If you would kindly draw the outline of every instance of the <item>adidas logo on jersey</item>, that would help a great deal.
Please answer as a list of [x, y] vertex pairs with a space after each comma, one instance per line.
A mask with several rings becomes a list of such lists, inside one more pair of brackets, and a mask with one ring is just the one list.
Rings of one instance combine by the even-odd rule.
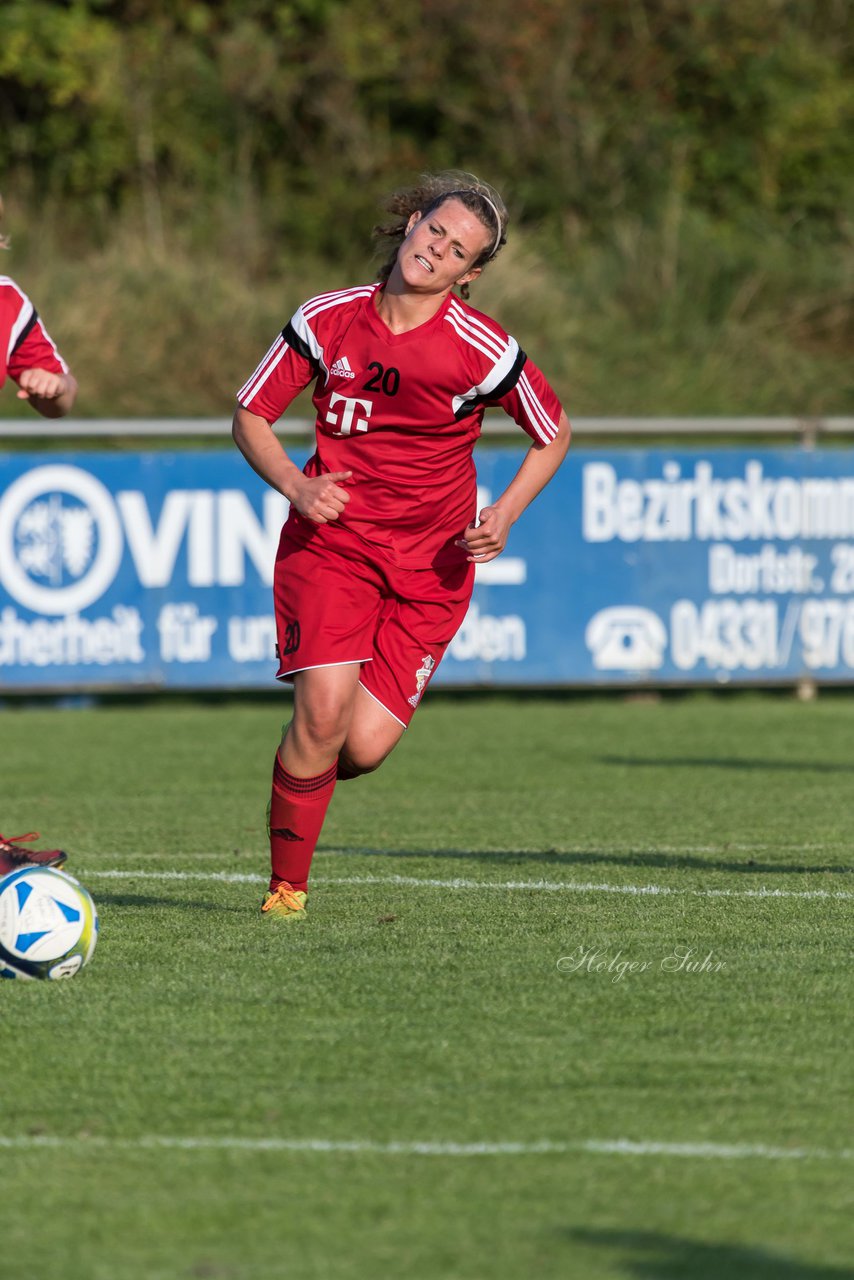
[[351, 370], [347, 356], [342, 356], [333, 363], [331, 370], [331, 375], [351, 379], [356, 377], [355, 373]]

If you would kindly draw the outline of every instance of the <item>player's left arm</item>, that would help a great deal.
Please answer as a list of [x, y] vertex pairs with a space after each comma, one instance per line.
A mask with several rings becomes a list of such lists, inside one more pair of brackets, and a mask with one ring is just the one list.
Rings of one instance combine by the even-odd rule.
[[567, 453], [571, 436], [570, 425], [566, 414], [562, 411], [558, 422], [556, 436], [547, 444], [535, 443], [529, 448], [517, 473], [502, 494], [491, 504], [480, 511], [477, 522], [471, 524], [457, 544], [468, 552], [467, 559], [475, 563], [486, 563], [497, 557], [505, 548], [510, 528], [556, 473]]

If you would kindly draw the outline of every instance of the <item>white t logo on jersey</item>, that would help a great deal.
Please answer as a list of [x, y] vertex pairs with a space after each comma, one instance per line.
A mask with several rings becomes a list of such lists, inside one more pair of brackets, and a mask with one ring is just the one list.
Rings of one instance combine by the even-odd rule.
[[[343, 436], [352, 434], [354, 430], [358, 432], [367, 432], [369, 427], [368, 421], [373, 406], [371, 401], [355, 398], [349, 398], [337, 393], [332, 392], [326, 412], [326, 421], [330, 426], [339, 428], [333, 434]], [[333, 412], [333, 405], [341, 405], [340, 412]], [[365, 415], [362, 419], [356, 416], [360, 408]]]

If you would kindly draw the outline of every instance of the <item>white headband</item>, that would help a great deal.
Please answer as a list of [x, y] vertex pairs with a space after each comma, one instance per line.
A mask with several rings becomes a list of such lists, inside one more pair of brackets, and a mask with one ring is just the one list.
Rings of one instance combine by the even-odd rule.
[[490, 198], [480, 190], [476, 190], [476, 194], [488, 204], [490, 208], [494, 213], [498, 230], [495, 242], [490, 254], [490, 258], [495, 255], [500, 245], [502, 233], [501, 219], [497, 208]]

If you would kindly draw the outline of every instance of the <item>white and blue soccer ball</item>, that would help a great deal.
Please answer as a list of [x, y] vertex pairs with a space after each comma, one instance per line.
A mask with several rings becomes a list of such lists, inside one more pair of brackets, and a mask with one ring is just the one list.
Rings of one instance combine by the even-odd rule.
[[84, 886], [67, 874], [50, 867], [33, 866], [22, 868], [0, 879], [0, 978], [53, 980], [75, 976], [91, 959], [98, 937], [98, 916], [92, 897]]

